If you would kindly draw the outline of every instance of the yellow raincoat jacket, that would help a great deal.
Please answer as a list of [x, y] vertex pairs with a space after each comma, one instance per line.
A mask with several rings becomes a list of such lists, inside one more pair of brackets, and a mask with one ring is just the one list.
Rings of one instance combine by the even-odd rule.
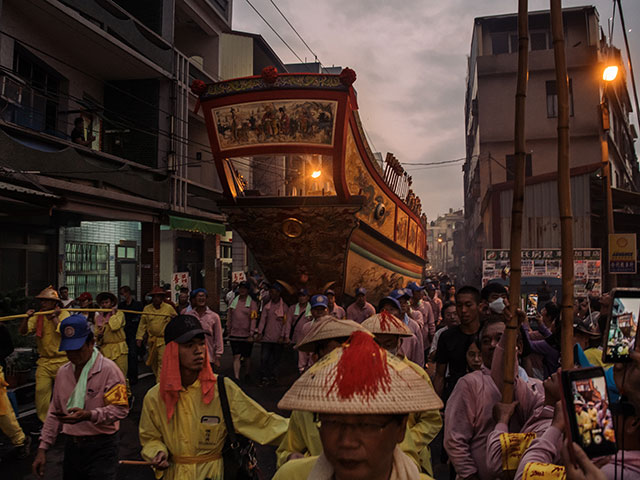
[[[398, 447], [415, 462], [420, 470], [432, 475], [432, 468], [430, 450], [430, 444], [442, 428], [442, 418], [438, 410], [431, 410], [423, 412], [409, 414], [405, 439]], [[315, 422], [313, 412], [292, 411], [286, 435], [276, 451], [277, 465], [280, 468], [294, 451], [308, 456], [316, 456], [321, 454], [323, 450], [319, 434], [319, 422]], [[404, 357], [403, 361], [410, 366], [418, 373], [432, 386], [431, 381], [425, 370]]]
[[289, 420], [289, 427], [286, 434], [276, 452], [277, 462], [277, 467], [280, 468], [283, 464], [287, 462], [289, 455], [295, 452], [303, 454], [306, 456], [317, 456], [324, 452], [319, 433], [319, 422], [314, 421], [315, 417], [314, 413], [305, 411], [297, 411], [293, 410]]
[[[148, 335], [148, 344], [149, 352], [146, 364], [151, 367], [157, 380], [159, 378], [165, 346], [164, 339], [164, 329], [171, 319], [177, 315], [175, 309], [170, 305], [163, 302], [158, 310], [151, 304], [144, 307], [138, 327], [136, 335], [136, 340], [142, 340], [146, 332]], [[145, 313], [164, 314], [163, 316], [157, 315], [145, 315]]]
[[[57, 324], [49, 318], [43, 318], [42, 331], [42, 337], [36, 336], [36, 343], [39, 356], [35, 376], [35, 404], [38, 418], [41, 422], [45, 421], [52, 395], [54, 381], [59, 368], [69, 361], [64, 351], [59, 351], [61, 336], [59, 327], [61, 322], [70, 315], [68, 312], [63, 310], [57, 317]], [[37, 313], [28, 319], [28, 334], [32, 334], [36, 332], [39, 315]]]
[[[180, 392], [174, 415], [171, 420], [167, 421], [165, 405], [160, 397], [159, 384], [152, 387], [145, 396], [140, 422], [139, 431], [143, 459], [150, 461], [160, 452], [167, 453], [170, 465], [169, 469], [156, 472], [156, 477], [168, 480], [223, 480], [223, 462], [220, 456], [227, 436], [220, 401], [217, 393], [209, 405], [204, 404], [200, 383], [197, 379], [192, 385]], [[232, 381], [226, 379], [225, 384], [234, 425], [237, 432], [258, 443], [276, 445], [280, 442], [288, 427], [287, 419], [267, 411], [248, 396]]]
[[128, 348], [126, 342], [126, 337], [124, 329], [125, 323], [125, 317], [123, 312], [118, 311], [114, 314], [109, 316], [109, 319], [97, 331], [99, 338], [99, 350], [105, 357], [115, 362], [120, 368], [126, 376], [127, 372], [127, 360]]

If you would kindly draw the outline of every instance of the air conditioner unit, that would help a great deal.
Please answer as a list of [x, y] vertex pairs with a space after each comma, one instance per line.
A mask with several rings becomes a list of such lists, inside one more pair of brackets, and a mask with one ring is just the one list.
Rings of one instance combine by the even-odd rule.
[[0, 98], [3, 100], [16, 105], [20, 105], [22, 100], [22, 89], [24, 84], [16, 79], [6, 75], [2, 75], [0, 78]]

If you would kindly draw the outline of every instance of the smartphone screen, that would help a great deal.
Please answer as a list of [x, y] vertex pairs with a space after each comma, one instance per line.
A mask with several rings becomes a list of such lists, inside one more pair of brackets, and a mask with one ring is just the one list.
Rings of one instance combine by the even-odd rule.
[[527, 298], [526, 313], [527, 317], [536, 317], [538, 313], [538, 295], [536, 294], [528, 294]]
[[570, 425], [572, 440], [580, 446], [590, 458], [616, 453], [616, 446], [615, 433], [612, 416], [608, 400], [604, 372], [601, 367], [564, 371], [562, 374], [566, 408]]
[[605, 363], [620, 362], [629, 360], [630, 351], [639, 346], [635, 345], [638, 332], [638, 321], [640, 314], [640, 290], [633, 290], [629, 289], [624, 291], [616, 290], [613, 294], [612, 310], [608, 323], [605, 348], [603, 358]]

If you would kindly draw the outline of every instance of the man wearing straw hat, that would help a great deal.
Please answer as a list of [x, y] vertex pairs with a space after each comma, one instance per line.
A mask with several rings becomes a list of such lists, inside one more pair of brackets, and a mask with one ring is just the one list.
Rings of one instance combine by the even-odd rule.
[[60, 431], [66, 435], [66, 441], [63, 465], [63, 479], [76, 479], [115, 480], [117, 469], [119, 422], [128, 415], [129, 410], [124, 375], [116, 364], [99, 353], [95, 346], [94, 336], [84, 315], [75, 314], [60, 322], [61, 341], [58, 349], [67, 355], [69, 361], [60, 368], [56, 378], [52, 401], [43, 428], [37, 455], [32, 466], [33, 474], [43, 478], [46, 461], [46, 453], [54, 444]]
[[289, 461], [276, 473], [274, 480], [308, 479], [313, 480], [409, 480], [431, 478], [420, 473], [417, 466], [398, 446], [405, 439], [409, 414], [442, 408], [442, 403], [426, 380], [405, 362], [381, 348], [367, 332], [355, 331], [344, 345], [324, 357], [301, 376], [279, 402], [278, 407], [283, 409], [300, 410], [318, 413], [320, 424], [319, 430], [323, 448], [322, 456]]
[[109, 292], [103, 292], [97, 295], [96, 299], [101, 309], [112, 309], [112, 311], [107, 313], [99, 312], [95, 317], [95, 329], [96, 343], [101, 353], [107, 358], [115, 362], [126, 377], [128, 370], [128, 350], [125, 332], [125, 315], [117, 309], [117, 299], [115, 295]]
[[[407, 433], [400, 447], [406, 454], [410, 456], [422, 471], [431, 475], [432, 471], [430, 444], [440, 431], [442, 427], [442, 417], [437, 409], [410, 414], [407, 426]], [[430, 378], [424, 368], [413, 362], [402, 353], [402, 342], [413, 335], [409, 328], [398, 318], [387, 311], [383, 303], [385, 299], [394, 299], [386, 296], [381, 302], [383, 310], [380, 314], [376, 314], [363, 322], [362, 326], [374, 335], [376, 342], [389, 353], [398, 356], [403, 362], [409, 366], [425, 380], [431, 389], [433, 389]]]
[[[307, 456], [319, 456], [322, 452], [322, 446], [318, 429], [318, 420], [313, 412], [293, 410], [291, 414], [287, 434], [276, 451], [277, 463], [278, 468], [290, 460]], [[317, 319], [308, 331], [306, 335], [295, 347], [299, 352], [315, 356], [320, 359], [344, 343], [354, 331], [368, 332], [364, 327], [350, 320], [339, 320], [330, 315], [326, 315]]]
[[245, 394], [235, 383], [214, 374], [208, 360], [208, 350], [205, 344], [205, 331], [197, 318], [187, 315], [179, 315], [170, 321], [164, 332], [166, 346], [159, 383], [150, 389], [145, 397], [139, 426], [142, 457], [152, 464], [158, 476], [166, 480], [223, 480], [222, 450], [227, 436], [227, 431], [217, 382], [223, 380], [227, 396], [231, 419], [236, 432], [262, 444], [278, 444], [287, 429], [287, 420], [278, 415], [268, 412]]
[[160, 373], [162, 366], [162, 356], [165, 348], [164, 339], [164, 329], [171, 319], [177, 315], [175, 309], [165, 301], [167, 294], [165, 290], [159, 287], [154, 287], [149, 294], [152, 296], [152, 303], [146, 306], [143, 310], [136, 335], [137, 348], [141, 348], [143, 339], [146, 333], [148, 336], [147, 343], [149, 347], [149, 352], [146, 364], [150, 366], [157, 380], [159, 379]]
[[41, 422], [45, 421], [52, 393], [54, 380], [60, 367], [68, 361], [64, 352], [58, 351], [61, 339], [59, 325], [62, 320], [69, 316], [68, 312], [59, 310], [62, 305], [57, 292], [50, 286], [39, 293], [35, 298], [40, 300], [40, 312], [54, 311], [48, 315], [38, 314], [34, 315], [34, 310], [27, 310], [28, 317], [23, 320], [19, 328], [20, 335], [35, 334], [38, 353], [37, 369], [35, 375], [35, 403], [37, 415]]

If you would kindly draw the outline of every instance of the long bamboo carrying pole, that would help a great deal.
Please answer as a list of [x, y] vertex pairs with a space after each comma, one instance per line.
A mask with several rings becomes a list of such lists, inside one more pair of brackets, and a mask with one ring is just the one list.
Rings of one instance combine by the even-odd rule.
[[[60, 311], [75, 312], [111, 312], [112, 309], [95, 308], [91, 309], [75, 308], [65, 308]], [[124, 310], [118, 309], [119, 312], [144, 315], [155, 316], [167, 316], [166, 314], [146, 312], [140, 311], [128, 310]], [[20, 314], [2, 317], [0, 317], [0, 322], [5, 321], [24, 318], [28, 318], [30, 316], [26, 314]], [[37, 311], [31, 316], [40, 315], [47, 315], [51, 314], [55, 312], [55, 310], [51, 310], [47, 311]]]
[[529, 45], [528, 26], [528, 0], [519, 0], [518, 7], [518, 72], [517, 81], [514, 137], [515, 165], [511, 222], [510, 257], [510, 293], [509, 297], [511, 317], [507, 325], [505, 347], [502, 398], [503, 403], [511, 403], [513, 399], [514, 377], [514, 370], [516, 359], [516, 341], [518, 325], [516, 310], [520, 305], [521, 274], [522, 227], [525, 186], [525, 162], [526, 156], [525, 147], [525, 120], [528, 74], [528, 49]]
[[558, 103], [558, 192], [559, 212], [561, 228], [562, 284], [561, 319], [562, 323], [561, 342], [561, 365], [563, 369], [572, 369], [574, 364], [573, 353], [573, 290], [574, 272], [573, 249], [573, 227], [569, 159], [569, 90], [565, 50], [561, 0], [551, 0], [551, 23], [553, 39]]

